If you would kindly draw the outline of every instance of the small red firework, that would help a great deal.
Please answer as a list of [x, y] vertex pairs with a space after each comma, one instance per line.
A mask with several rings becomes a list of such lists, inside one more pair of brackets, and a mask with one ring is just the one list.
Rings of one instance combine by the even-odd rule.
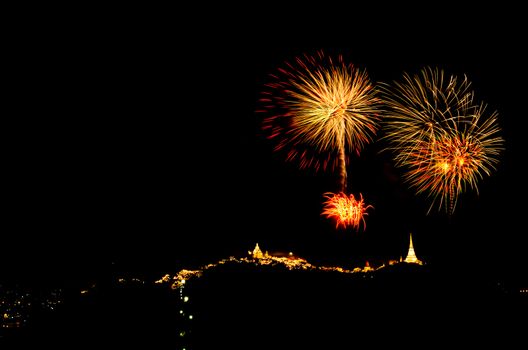
[[341, 225], [345, 228], [350, 226], [359, 231], [360, 224], [363, 223], [364, 230], [366, 226], [364, 218], [364, 215], [368, 215], [367, 209], [374, 207], [371, 205], [365, 205], [362, 195], [360, 194], [357, 201], [353, 194], [347, 195], [342, 192], [337, 194], [331, 193], [326, 193], [325, 196], [327, 199], [321, 215], [326, 215], [327, 218], [334, 218], [336, 221], [336, 229]]

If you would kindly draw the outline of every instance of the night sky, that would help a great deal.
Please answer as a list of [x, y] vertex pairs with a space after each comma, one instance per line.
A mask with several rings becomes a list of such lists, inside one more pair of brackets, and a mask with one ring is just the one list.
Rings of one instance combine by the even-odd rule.
[[[46, 31], [31, 30], [15, 55], [4, 117], [11, 125], [3, 131], [7, 141], [4, 153], [3, 221], [1, 274], [20, 279], [47, 276], [70, 279], [72, 273], [91, 276], [116, 264], [122, 269], [168, 272], [244, 252], [258, 241], [264, 249], [293, 251], [314, 260], [351, 266], [405, 255], [408, 235], [412, 231], [417, 255], [425, 261], [448, 267], [457, 263], [499, 275], [526, 272], [525, 178], [526, 140], [526, 62], [524, 24], [515, 18], [502, 24], [462, 20], [454, 14], [440, 19], [384, 22], [384, 28], [375, 28], [375, 19], [332, 26], [332, 20], [323, 25], [285, 23], [283, 17], [257, 21], [249, 28], [242, 24], [229, 30], [214, 25], [200, 33], [161, 22], [92, 24], [71, 29], [74, 24], [52, 26]], [[381, 141], [369, 145], [348, 165], [349, 189], [364, 196], [375, 208], [368, 213], [366, 231], [334, 230], [334, 224], [320, 216], [323, 192], [338, 190], [338, 174], [301, 170], [272, 151], [273, 145], [260, 131], [261, 115], [255, 113], [259, 94], [270, 73], [285, 62], [305, 53], [312, 54], [321, 49], [330, 54], [342, 54], [345, 60], [365, 69], [374, 82], [389, 82], [400, 79], [404, 71], [413, 74], [426, 66], [439, 67], [452, 74], [469, 76], [478, 99], [486, 102], [491, 110], [498, 110], [506, 150], [495, 173], [479, 182], [480, 195], [469, 191], [460, 196], [454, 217], [448, 218], [443, 212], [426, 215], [429, 202], [407, 187]]]

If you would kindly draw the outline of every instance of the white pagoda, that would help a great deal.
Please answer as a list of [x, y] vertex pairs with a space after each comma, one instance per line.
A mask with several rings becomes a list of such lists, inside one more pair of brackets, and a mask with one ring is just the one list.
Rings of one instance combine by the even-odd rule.
[[406, 263], [412, 263], [416, 264], [423, 265], [423, 262], [416, 257], [415, 251], [413, 245], [412, 238], [412, 234], [410, 234], [410, 243], [408, 252], [406, 257], [403, 261]]

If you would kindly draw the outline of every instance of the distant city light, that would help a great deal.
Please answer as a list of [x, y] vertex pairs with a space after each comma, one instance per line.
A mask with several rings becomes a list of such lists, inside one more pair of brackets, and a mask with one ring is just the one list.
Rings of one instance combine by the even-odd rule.
[[32, 317], [36, 309], [53, 311], [56, 310], [58, 305], [62, 303], [61, 297], [62, 291], [59, 289], [52, 290], [44, 295], [35, 296], [28, 292], [21, 290], [4, 290], [0, 284], [0, 320], [1, 328], [19, 328], [28, 323], [28, 319]]
[[189, 298], [188, 296], [185, 296], [183, 300], [185, 301], [183, 302], [188, 302]]
[[189, 315], [189, 319], [192, 320], [193, 319], [193, 315]]

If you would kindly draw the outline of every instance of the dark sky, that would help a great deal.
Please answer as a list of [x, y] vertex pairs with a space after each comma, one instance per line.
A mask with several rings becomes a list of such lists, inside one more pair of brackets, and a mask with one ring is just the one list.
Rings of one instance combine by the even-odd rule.
[[[315, 259], [353, 264], [405, 254], [408, 232], [413, 232], [417, 252], [427, 261], [477, 263], [498, 272], [526, 264], [524, 159], [526, 148], [526, 55], [523, 51], [523, 25], [514, 18], [499, 26], [479, 20], [461, 21], [456, 13], [442, 19], [413, 21], [394, 20], [380, 26], [368, 18], [360, 23], [318, 26], [287, 23], [273, 18], [225, 30], [226, 23], [207, 28], [203, 34], [153, 20], [99, 24], [50, 26], [43, 31], [31, 30], [16, 52], [7, 99], [11, 106], [4, 117], [13, 125], [7, 130], [4, 169], [4, 216], [1, 272], [14, 277], [31, 273], [64, 275], [71, 271], [103, 270], [112, 260], [127, 269], [165, 270], [242, 252], [258, 241], [266, 248], [292, 250]], [[352, 191], [362, 192], [375, 209], [369, 213], [366, 232], [336, 231], [331, 222], [320, 217], [322, 193], [337, 190], [337, 174], [301, 171], [274, 152], [260, 130], [261, 116], [255, 113], [258, 95], [269, 74], [286, 60], [322, 49], [329, 54], [342, 54], [346, 60], [366, 69], [372, 80], [388, 82], [400, 78], [403, 72], [416, 73], [426, 65], [439, 67], [452, 74], [468, 74], [478, 97], [499, 112], [506, 148], [496, 173], [480, 182], [480, 195], [471, 192], [461, 195], [455, 216], [449, 219], [443, 214], [426, 215], [428, 202], [408, 189], [379, 142], [366, 147], [361, 156], [353, 158], [348, 170]]]

